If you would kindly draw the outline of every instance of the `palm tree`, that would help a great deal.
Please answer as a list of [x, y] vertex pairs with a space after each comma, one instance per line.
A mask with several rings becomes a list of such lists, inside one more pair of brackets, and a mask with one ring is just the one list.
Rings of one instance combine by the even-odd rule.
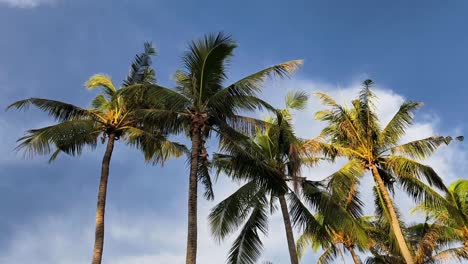
[[437, 223], [442, 224], [450, 228], [460, 237], [464, 247], [468, 252], [468, 199], [467, 201], [468, 193], [468, 180], [464, 179], [459, 179], [448, 186], [445, 196], [440, 198], [444, 200], [443, 206], [434, 206], [433, 204], [421, 203], [415, 208], [415, 211], [421, 211], [426, 213], [430, 219]]
[[[297, 242], [297, 248], [298, 254], [301, 258], [307, 245], [311, 245], [314, 252], [318, 252], [318, 249], [322, 248], [323, 252], [318, 259], [317, 263], [320, 264], [333, 263], [338, 256], [344, 257], [344, 250], [350, 253], [355, 264], [360, 264], [361, 260], [357, 254], [356, 249], [363, 252], [368, 250], [369, 246], [373, 244], [372, 239], [365, 233], [361, 233], [365, 236], [360, 239], [355, 239], [355, 237], [350, 235], [354, 230], [334, 230], [333, 226], [337, 225], [327, 223], [327, 221], [343, 221], [340, 219], [326, 219], [319, 213], [314, 216], [321, 225], [322, 232], [318, 235], [314, 232], [304, 232], [299, 238]], [[369, 216], [364, 216], [356, 220], [356, 222], [362, 225], [361, 228], [367, 231], [371, 226], [369, 222], [371, 217]]]
[[[457, 243], [463, 240], [460, 233], [450, 227], [437, 222], [429, 223], [429, 216], [424, 223], [417, 223], [407, 228], [408, 238], [408, 242], [413, 250], [414, 258], [415, 263], [419, 264], [434, 263], [446, 263], [451, 260], [464, 260], [468, 259], [468, 248], [457, 246]], [[389, 240], [387, 233], [381, 229], [379, 236], [384, 239], [378, 240], [380, 242], [371, 251], [374, 256], [366, 258], [366, 263], [370, 264], [377, 263], [405, 263], [404, 259], [395, 252], [392, 252], [391, 248], [388, 244]]]
[[327, 126], [321, 133], [322, 140], [318, 139], [310, 140], [308, 147], [314, 149], [322, 149], [325, 153], [345, 157], [350, 160], [345, 166], [352, 169], [353, 173], [352, 178], [357, 183], [365, 171], [370, 171], [374, 179], [376, 194], [382, 204], [383, 214], [390, 223], [391, 231], [397, 242], [400, 252], [407, 263], [412, 264], [414, 260], [411, 252], [406, 242], [394, 204], [390, 196], [394, 184], [398, 185], [407, 193], [417, 201], [423, 201], [436, 204], [441, 201], [434, 194], [434, 190], [424, 183], [424, 181], [442, 191], [447, 190], [442, 180], [432, 168], [419, 162], [433, 153], [440, 145], [448, 143], [452, 138], [440, 136], [435, 136], [399, 145], [400, 140], [405, 134], [405, 130], [413, 121], [413, 111], [420, 107], [421, 103], [409, 101], [403, 103], [398, 111], [389, 123], [382, 130], [374, 110], [373, 100], [375, 96], [370, 88], [374, 83], [370, 80], [365, 80], [358, 98], [352, 101], [352, 107], [349, 109], [340, 105], [329, 95], [322, 93], [316, 93], [321, 100], [329, 109], [316, 113], [316, 119], [327, 122]]
[[287, 181], [297, 179], [300, 172], [302, 154], [300, 153], [302, 142], [294, 134], [291, 123], [292, 119], [290, 109], [303, 109], [307, 101], [307, 95], [302, 92], [289, 92], [286, 98], [286, 109], [278, 110], [275, 118], [270, 118], [265, 121], [272, 124], [264, 129], [258, 129], [253, 139], [242, 142], [226, 142], [222, 147], [224, 153], [216, 153], [213, 159], [213, 166], [218, 169], [218, 173], [223, 172], [237, 181], [248, 181], [241, 188], [213, 208], [209, 216], [213, 235], [220, 240], [233, 232], [243, 224], [241, 231], [231, 248], [228, 259], [228, 263], [254, 263], [259, 256], [262, 248], [262, 243], [258, 232], [267, 233], [268, 211], [273, 214], [277, 205], [275, 201], [279, 201], [285, 229], [291, 263], [298, 264], [298, 260], [291, 221], [285, 196], [288, 192]]
[[[253, 128], [262, 122], [239, 115], [240, 111], [251, 111], [261, 107], [269, 107], [269, 105], [256, 97], [266, 77], [271, 76], [283, 77], [293, 72], [301, 65], [302, 61], [298, 60], [282, 63], [259, 71], [229, 85], [225, 85], [227, 78], [227, 67], [236, 45], [232, 38], [221, 33], [207, 35], [203, 38], [192, 42], [183, 57], [184, 69], [176, 72], [175, 79], [177, 86], [175, 90], [156, 85], [147, 86], [146, 100], [156, 104], [165, 103], [166, 109], [146, 109], [145, 118], [155, 124], [163, 124], [175, 133], [184, 132], [191, 140], [188, 206], [188, 226], [186, 264], [196, 264], [197, 242], [197, 196], [199, 179], [205, 186], [204, 198], [213, 199], [211, 180], [208, 173], [209, 168], [208, 155], [206, 148], [206, 141], [213, 133], [217, 134], [221, 141], [239, 136], [234, 129], [251, 132]], [[133, 89], [128, 89], [127, 93], [131, 94]]]
[[[59, 122], [54, 125], [37, 129], [28, 130], [27, 134], [18, 140], [19, 144], [17, 148], [25, 150], [28, 155], [36, 154], [45, 155], [53, 153], [49, 161], [54, 160], [60, 152], [75, 156], [80, 155], [85, 147], [95, 149], [100, 136], [103, 145], [107, 139], [107, 145], [102, 162], [101, 175], [97, 202], [95, 240], [92, 264], [100, 264], [102, 260], [104, 237], [104, 219], [109, 171], [109, 167], [115, 142], [122, 139], [128, 144], [142, 149], [146, 160], [156, 163], [161, 163], [169, 157], [183, 155], [184, 146], [168, 141], [165, 134], [160, 131], [158, 127], [142, 123], [138, 110], [134, 105], [119, 93], [110, 77], [99, 74], [91, 77], [84, 85], [89, 89], [102, 88], [102, 93], [96, 96], [91, 103], [92, 109], [83, 108], [70, 104], [53, 100], [38, 98], [31, 98], [13, 103], [8, 108], [26, 109], [32, 105], [37, 107]], [[151, 62], [151, 56], [155, 54], [155, 50], [150, 43], [145, 43], [145, 51], [137, 56], [132, 64], [130, 72], [122, 87], [128, 87], [138, 84], [149, 84], [155, 80], [155, 72], [150, 68]]]
[[[306, 228], [306, 232], [301, 235], [297, 243], [298, 252], [301, 257], [305, 248], [310, 244], [315, 252], [321, 247], [324, 251], [318, 260], [318, 263], [332, 263], [339, 255], [344, 258], [344, 251], [349, 252], [353, 259], [354, 263], [358, 264], [362, 262], [356, 252], [356, 248], [360, 251], [366, 251], [373, 243], [372, 238], [367, 234], [372, 227], [371, 222], [372, 217], [368, 216], [362, 216], [362, 212], [361, 208], [363, 203], [360, 199], [355, 180], [353, 178], [354, 171], [352, 167], [344, 167], [339, 171], [321, 181], [318, 187], [323, 186], [322, 188], [306, 189], [308, 192], [312, 191], [317, 193], [324, 192], [323, 196], [328, 196], [327, 200], [329, 200], [325, 206], [320, 207], [314, 206], [317, 212], [313, 217], [316, 221], [311, 223], [318, 226], [314, 228]], [[329, 213], [331, 209], [337, 211], [337, 209], [341, 211], [341, 218]], [[348, 221], [349, 225], [342, 223]], [[312, 213], [309, 214], [312, 219]], [[317, 229], [321, 230], [318, 233]]]

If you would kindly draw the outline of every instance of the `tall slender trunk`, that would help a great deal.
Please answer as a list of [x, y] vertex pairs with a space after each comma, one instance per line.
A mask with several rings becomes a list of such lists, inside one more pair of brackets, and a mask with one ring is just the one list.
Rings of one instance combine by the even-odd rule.
[[392, 201], [382, 179], [375, 165], [372, 165], [372, 173], [375, 180], [377, 184], [379, 190], [382, 195], [384, 202], [387, 208], [390, 215], [390, 220], [392, 229], [395, 236], [402, 255], [405, 260], [406, 264], [415, 264], [411, 253], [407, 245], [400, 226]]
[[99, 187], [96, 214], [95, 244], [94, 245], [92, 264], [101, 264], [103, 252], [104, 238], [104, 222], [106, 199], [107, 187], [109, 172], [109, 167], [114, 146], [115, 136], [114, 134], [110, 134], [108, 137], [107, 147], [102, 161], [102, 165], [100, 183]]
[[186, 264], [196, 264], [197, 242], [197, 183], [198, 159], [200, 147], [200, 129], [196, 127], [194, 128], [192, 134], [192, 145], [190, 161], [190, 170], [188, 204], [188, 228], [187, 243], [186, 260]]
[[295, 242], [292, 227], [289, 213], [284, 195], [281, 195], [277, 198], [279, 198], [280, 205], [284, 222], [287, 240], [289, 251], [290, 256], [291, 264], [298, 264], [299, 262], [297, 254]]
[[361, 264], [361, 262], [359, 258], [354, 249], [354, 246], [350, 245], [352, 246], [346, 246], [347, 250], [350, 252], [352, 257], [355, 264]]

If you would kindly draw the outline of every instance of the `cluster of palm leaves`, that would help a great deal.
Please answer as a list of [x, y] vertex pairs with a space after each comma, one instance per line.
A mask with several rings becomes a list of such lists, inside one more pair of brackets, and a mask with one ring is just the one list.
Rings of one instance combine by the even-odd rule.
[[[401, 144], [406, 128], [413, 123], [413, 112], [422, 104], [409, 101], [404, 103], [390, 122], [382, 128], [375, 113], [372, 81], [366, 79], [358, 96], [349, 108], [339, 104], [327, 94], [316, 93], [327, 109], [316, 113], [316, 119], [327, 124], [319, 136], [309, 139], [298, 138], [294, 132], [293, 111], [304, 109], [308, 100], [308, 94], [301, 91], [287, 93], [284, 108], [277, 109], [258, 96], [267, 78], [283, 78], [289, 76], [302, 64], [302, 60], [294, 60], [266, 68], [230, 84], [226, 84], [229, 61], [236, 47], [232, 38], [222, 33], [208, 35], [192, 42], [183, 56], [183, 68], [174, 74], [175, 87], [167, 88], [157, 83], [151, 59], [157, 53], [150, 43], [146, 43], [143, 53], [136, 55], [126, 79], [117, 87], [108, 75], [93, 75], [85, 84], [88, 89], [101, 88], [101, 92], [91, 103], [91, 108], [83, 108], [70, 104], [42, 98], [31, 98], [13, 103], [9, 108], [25, 109], [34, 106], [47, 113], [57, 121], [55, 125], [27, 131], [26, 135], [20, 138], [18, 147], [28, 154], [51, 155], [50, 161], [55, 160], [60, 153], [76, 156], [81, 154], [85, 148], [94, 149], [100, 141], [107, 146], [103, 157], [97, 203], [95, 241], [92, 264], [102, 263], [104, 239], [104, 222], [107, 185], [111, 158], [115, 143], [123, 142], [142, 151], [145, 160], [157, 165], [173, 157], [187, 156], [189, 160], [189, 180], [186, 264], [195, 264], [197, 252], [197, 224], [198, 182], [204, 186], [203, 195], [206, 199], [214, 199], [211, 174], [226, 176], [241, 184], [239, 189], [216, 205], [208, 216], [213, 236], [220, 242], [235, 232], [237, 235], [227, 256], [227, 263], [249, 264], [257, 262], [261, 255], [263, 247], [262, 239], [268, 235], [268, 219], [279, 209], [282, 216], [291, 264], [297, 264], [309, 244], [314, 250], [323, 249], [318, 263], [331, 263], [349, 251], [355, 263], [361, 263], [360, 257], [367, 255], [367, 263], [433, 263], [450, 259], [468, 259], [468, 180], [459, 180], [447, 188], [439, 175], [431, 167], [420, 163], [439, 147], [452, 141], [451, 137], [437, 136]], [[414, 210], [425, 212], [426, 222], [408, 226], [402, 221], [393, 197], [396, 188], [406, 193], [419, 204]], [[338, 171], [320, 181], [308, 179], [300, 174], [304, 166], [318, 166], [322, 161], [333, 162], [338, 159], [346, 159], [347, 163]], [[375, 200], [375, 216], [364, 215], [364, 203], [360, 198], [360, 184], [367, 171], [372, 175], [374, 188], [364, 191], [373, 193]], [[219, 150], [210, 157], [205, 144], [213, 135], [218, 139]], [[261, 120], [244, 114], [260, 111], [268, 111], [272, 117]], [[189, 147], [171, 140], [176, 135], [184, 135], [191, 141]], [[294, 229], [301, 234], [296, 242]]]

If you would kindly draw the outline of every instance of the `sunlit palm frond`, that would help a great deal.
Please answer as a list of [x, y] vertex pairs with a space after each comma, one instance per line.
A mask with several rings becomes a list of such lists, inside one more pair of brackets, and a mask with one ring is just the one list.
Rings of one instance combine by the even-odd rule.
[[399, 177], [404, 178], [413, 177], [419, 179], [425, 179], [430, 186], [434, 186], [441, 190], [446, 190], [446, 186], [445, 186], [441, 177], [436, 173], [434, 169], [426, 165], [422, 164], [417, 161], [401, 156], [392, 155], [385, 160], [385, 167], [393, 173], [398, 179]]
[[404, 155], [408, 156], [412, 158], [423, 159], [428, 157], [434, 153], [436, 149], [442, 145], [447, 144], [447, 138], [443, 136], [433, 136], [427, 138], [410, 142], [397, 146], [390, 148], [391, 153], [395, 155]]
[[397, 144], [400, 139], [404, 136], [406, 132], [406, 128], [413, 123], [413, 112], [419, 108], [422, 104], [422, 103], [410, 101], [405, 101], [400, 107], [398, 111], [382, 131], [380, 134], [380, 144], [384, 146], [391, 146]]
[[306, 107], [308, 100], [309, 97], [307, 93], [303, 91], [289, 91], [287, 95], [285, 100], [286, 102], [286, 107], [289, 109], [293, 109], [302, 110]]
[[331, 195], [340, 202], [343, 206], [353, 217], [358, 218], [362, 216], [362, 212], [363, 202], [359, 199], [358, 195], [358, 191], [356, 189], [359, 182], [360, 177], [364, 174], [364, 169], [363, 164], [359, 161], [355, 159], [351, 160], [338, 170], [338, 171], [327, 177], [328, 183], [328, 189]]
[[336, 101], [330, 96], [324, 93], [319, 92], [314, 94], [321, 100], [324, 105], [330, 108], [322, 111], [318, 111], [315, 116], [316, 120], [328, 122], [328, 126], [323, 129], [321, 133], [321, 137], [327, 137], [331, 139], [333, 143], [341, 143], [344, 147], [348, 144], [366, 144], [365, 137], [367, 133], [365, 129], [365, 125], [359, 123], [359, 118], [358, 111], [352, 111], [336, 103]]
[[89, 78], [84, 84], [87, 89], [93, 89], [101, 87], [102, 88], [104, 93], [107, 97], [107, 99], [112, 100], [112, 99], [117, 91], [117, 90], [112, 80], [109, 76], [102, 74], [96, 74]]
[[454, 248], [451, 248], [443, 250], [432, 256], [432, 260], [433, 259], [439, 263], [447, 263], [452, 260], [457, 260], [461, 263], [468, 260], [468, 248], [466, 247], [458, 247]]

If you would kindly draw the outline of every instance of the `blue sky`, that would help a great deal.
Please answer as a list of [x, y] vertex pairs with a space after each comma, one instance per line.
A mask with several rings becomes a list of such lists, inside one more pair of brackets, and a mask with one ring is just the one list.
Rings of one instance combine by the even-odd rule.
[[[300, 58], [305, 60], [304, 67], [290, 80], [269, 84], [263, 97], [279, 105], [286, 90], [301, 88], [309, 92], [324, 90], [346, 100], [352, 95], [361, 80], [370, 77], [378, 84], [383, 119], [388, 118], [404, 98], [423, 101], [426, 106], [419, 113], [418, 122], [408, 137], [444, 133], [467, 134], [466, 120], [468, 41], [468, 2], [463, 0], [443, 1], [336, 1], [237, 1], [63, 0], [0, 0], [0, 107], [5, 107], [13, 101], [28, 97], [52, 98], [86, 106], [95, 93], [83, 89], [84, 80], [96, 73], [110, 74], [117, 83], [125, 77], [131, 59], [142, 47], [144, 41], [153, 41], [160, 55], [154, 60], [159, 82], [171, 86], [171, 76], [181, 64], [180, 57], [190, 40], [211, 32], [224, 31], [233, 35], [239, 45], [230, 68], [231, 80], [275, 63]], [[14, 152], [15, 141], [26, 129], [51, 124], [46, 116], [35, 111], [21, 113], [0, 111], [0, 212], [0, 263], [84, 263], [90, 256], [99, 168], [103, 148], [77, 158], [61, 157], [53, 164], [47, 164], [45, 157], [27, 161]], [[118, 145], [111, 168], [108, 207], [108, 234], [105, 247], [105, 263], [182, 263], [184, 252], [187, 176], [185, 159], [170, 161], [162, 169], [145, 165], [137, 151]], [[213, 204], [201, 200], [199, 263], [206, 264], [222, 263], [227, 252], [225, 245], [213, 243], [206, 230], [205, 214]], [[450, 181], [460, 176], [467, 153], [465, 145], [444, 148], [431, 162]], [[266, 242], [265, 260], [287, 264], [287, 254], [280, 221], [275, 218], [270, 227], [270, 242]], [[321, 127], [312, 120], [312, 112], [319, 108], [312, 99], [309, 108], [305, 113], [298, 113], [297, 127], [301, 135], [313, 137]], [[216, 186], [218, 200], [224, 197], [234, 188], [222, 179]], [[309, 171], [311, 177], [331, 172], [331, 167]], [[309, 253], [305, 260], [314, 260], [314, 255]]]

